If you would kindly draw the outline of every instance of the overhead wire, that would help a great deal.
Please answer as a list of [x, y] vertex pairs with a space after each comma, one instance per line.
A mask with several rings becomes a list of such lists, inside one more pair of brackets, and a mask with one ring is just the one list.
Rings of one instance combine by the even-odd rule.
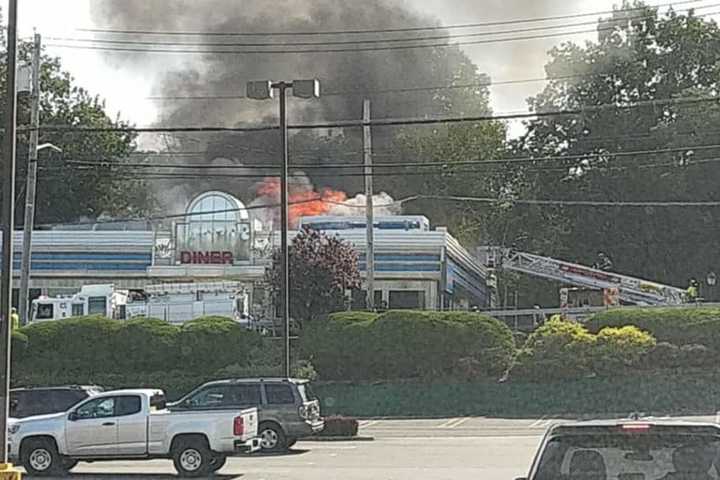
[[[441, 48], [532, 40], [584, 34], [615, 30], [616, 25], [590, 29], [540, 34], [492, 39], [461, 41], [449, 43], [426, 43], [415, 45], [400, 45], [342, 48], [320, 48], [282, 49], [228, 50], [156, 48], [141, 48], [95, 45], [80, 45], [61, 43], [48, 43], [48, 46], [62, 48], [124, 52], [157, 53], [208, 54], [228, 54], [232, 55], [271, 54], [346, 53], [390, 51], [426, 48]], [[694, 16], [700, 18], [720, 13], [718, 12], [710, 12]]]
[[658, 8], [697, 3], [702, 0], [687, 0], [681, 1], [610, 10], [519, 19], [514, 19], [484, 22], [447, 25], [440, 25], [375, 29], [356, 29], [317, 31], [296, 31], [292, 32], [282, 31], [254, 32], [223, 32], [201, 31], [167, 31], [140, 29], [88, 28], [78, 28], [77, 31], [93, 33], [118, 34], [180, 36], [236, 36], [240, 37], [259, 36], [299, 36], [367, 34], [394, 33], [420, 31], [445, 30], [510, 25], [514, 24], [542, 22], [611, 14], [616, 12], [644, 10], [648, 8]]
[[[110, 39], [102, 38], [54, 37], [48, 37], [49, 40], [66, 42], [93, 43], [105, 45], [160, 46], [225, 47], [223, 48], [240, 47], [328, 46], [341, 45], [353, 45], [431, 41], [440, 40], [448, 40], [458, 38], [471, 38], [498, 35], [505, 35], [593, 25], [597, 25], [597, 18], [589, 21], [551, 25], [545, 25], [515, 29], [438, 35], [394, 38], [376, 38], [345, 40], [325, 40], [314, 42], [291, 41], [242, 43], [236, 42], [206, 42], [184, 41], [146, 40]], [[642, 14], [626, 16], [623, 21], [652, 18], [656, 14], [643, 11]], [[695, 11], [720, 6], [718, 3], [695, 7], [687, 7], [686, 11]]]
[[[716, 149], [720, 149], [720, 144], [709, 144], [705, 145], [691, 144], [677, 147], [610, 152], [612, 151], [566, 155], [548, 155], [536, 157], [523, 157], [477, 160], [466, 160], [439, 162], [403, 162], [373, 163], [372, 168], [425, 167], [479, 165], [529, 163], [556, 161], [585, 160], [608, 157], [629, 157], [693, 151], [702, 151]], [[247, 169], [276, 169], [281, 167], [277, 164], [253, 164], [223, 165], [195, 164], [166, 164], [114, 161], [89, 161], [66, 159], [64, 163], [72, 165], [134, 168], [167, 168], [205, 170]], [[310, 164], [290, 164], [288, 168], [300, 168], [309, 170], [320, 169], [361, 169], [367, 167], [363, 164], [321, 164], [314, 163]]]
[[[518, 113], [426, 118], [387, 118], [373, 119], [368, 122], [359, 119], [331, 121], [323, 123], [303, 124], [290, 124], [287, 129], [294, 130], [352, 128], [367, 126], [399, 126], [448, 124], [538, 118], [584, 114], [610, 109], [625, 110], [644, 106], [679, 105], [687, 105], [718, 102], [720, 97], [673, 97], [675, 98], [640, 101], [625, 105], [611, 104], [603, 104], [570, 109], [547, 111]], [[246, 127], [200, 126], [172, 127], [163, 126], [151, 127], [83, 127], [67, 125], [42, 125], [37, 128], [41, 131], [67, 132], [116, 132], [155, 133], [194, 132], [217, 133], [223, 132], [246, 133], [279, 130], [279, 125], [269, 125]], [[17, 131], [33, 131], [31, 127], [20, 127]]]

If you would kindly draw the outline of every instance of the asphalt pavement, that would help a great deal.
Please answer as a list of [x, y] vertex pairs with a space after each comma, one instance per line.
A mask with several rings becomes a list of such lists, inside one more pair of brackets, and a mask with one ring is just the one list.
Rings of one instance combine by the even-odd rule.
[[[288, 454], [231, 458], [216, 477], [222, 480], [437, 480], [453, 479], [512, 480], [527, 474], [532, 458], [544, 432], [550, 425], [567, 420], [551, 416], [532, 419], [505, 419], [464, 417], [440, 419], [365, 419], [360, 422], [360, 436], [374, 437], [374, 441], [300, 441]], [[171, 462], [166, 459], [143, 462], [128, 462], [82, 463], [75, 469], [72, 477], [84, 480], [163, 480], [176, 478]], [[685, 417], [686, 420], [717, 421], [716, 417]]]

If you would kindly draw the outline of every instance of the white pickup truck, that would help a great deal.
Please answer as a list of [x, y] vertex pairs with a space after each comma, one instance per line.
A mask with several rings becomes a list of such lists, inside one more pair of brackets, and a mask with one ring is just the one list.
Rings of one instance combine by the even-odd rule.
[[65, 473], [81, 461], [136, 460], [162, 458], [171, 458], [178, 473], [182, 476], [207, 476], [223, 467], [228, 455], [236, 453], [250, 453], [261, 448], [257, 435], [257, 410], [253, 408], [231, 411], [172, 412], [165, 408], [165, 396], [161, 390], [147, 389], [108, 391], [83, 401], [63, 413], [31, 417], [19, 420], [11, 420], [8, 425], [10, 458], [19, 463], [32, 475], [57, 475]]

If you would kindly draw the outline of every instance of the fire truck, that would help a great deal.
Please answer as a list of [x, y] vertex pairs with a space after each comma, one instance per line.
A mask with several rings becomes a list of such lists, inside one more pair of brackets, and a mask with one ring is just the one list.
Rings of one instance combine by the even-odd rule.
[[30, 321], [35, 322], [49, 321], [88, 315], [99, 315], [119, 320], [124, 320], [136, 317], [147, 317], [158, 318], [174, 324], [180, 324], [190, 320], [204, 316], [225, 316], [242, 323], [250, 323], [248, 292], [240, 282], [209, 282], [207, 283], [173, 283], [150, 285], [141, 290], [117, 290], [113, 284], [83, 286], [79, 292], [71, 296], [59, 297], [43, 297], [33, 300]]

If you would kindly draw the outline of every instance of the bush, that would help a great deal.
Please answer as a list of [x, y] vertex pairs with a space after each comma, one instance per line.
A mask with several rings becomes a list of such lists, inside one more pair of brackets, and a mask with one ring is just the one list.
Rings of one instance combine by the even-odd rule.
[[180, 353], [178, 347], [178, 338], [180, 334], [180, 327], [168, 323], [162, 320], [149, 318], [136, 318], [123, 323], [117, 332], [112, 347], [121, 354], [117, 356], [117, 364], [115, 372], [151, 372], [179, 368], [180, 364]]
[[673, 368], [678, 366], [679, 347], [668, 342], [658, 342], [655, 346], [646, 353], [642, 360], [642, 363], [644, 367], [652, 369], [659, 368]]
[[597, 339], [592, 335], [580, 324], [553, 318], [533, 332], [529, 337], [525, 345], [518, 354], [511, 372], [511, 376], [523, 378], [533, 381], [555, 380], [580, 377], [591, 373], [593, 349]]
[[703, 344], [716, 352], [720, 352], [720, 309], [700, 307], [696, 308], [632, 308], [614, 309], [599, 313], [590, 318], [586, 325], [591, 332], [597, 332], [606, 327], [619, 327], [631, 325], [648, 332], [660, 342], [666, 342], [676, 345]]
[[357, 435], [359, 427], [359, 422], [354, 418], [339, 416], [331, 416], [325, 418], [325, 427], [319, 435], [321, 436], [342, 437], [353, 437]]
[[692, 344], [680, 346], [677, 358], [679, 367], [702, 367], [711, 366], [714, 368], [716, 365], [716, 353], [704, 345]]
[[97, 316], [89, 316], [34, 324], [18, 330], [27, 337], [27, 353], [16, 367], [21, 371], [51, 374], [61, 372], [86, 372], [90, 373], [115, 372], [119, 369], [117, 359], [126, 353], [117, 351], [114, 344], [116, 336], [122, 325], [122, 323]]
[[212, 373], [225, 366], [235, 364], [248, 364], [252, 358], [251, 354], [260, 344], [262, 338], [258, 333], [250, 331], [228, 318], [222, 317], [204, 317], [187, 322], [181, 326], [178, 341], [180, 356], [178, 366], [197, 373]]
[[325, 322], [310, 325], [304, 332], [302, 342], [303, 353], [309, 357], [323, 379], [366, 380], [401, 378], [440, 378], [459, 374], [458, 363], [461, 358], [473, 358], [480, 367], [476, 369], [478, 374], [484, 376], [499, 376], [507, 369], [514, 353], [514, 345], [512, 333], [504, 324], [492, 318], [477, 313], [457, 312], [391, 311], [379, 315], [356, 312], [352, 316], [346, 313], [333, 315]]
[[648, 333], [641, 330], [634, 326], [626, 326], [621, 328], [609, 327], [603, 328], [596, 336], [592, 359], [592, 369], [599, 374], [614, 374], [626, 369], [639, 366], [640, 361], [656, 344], [655, 339]]

